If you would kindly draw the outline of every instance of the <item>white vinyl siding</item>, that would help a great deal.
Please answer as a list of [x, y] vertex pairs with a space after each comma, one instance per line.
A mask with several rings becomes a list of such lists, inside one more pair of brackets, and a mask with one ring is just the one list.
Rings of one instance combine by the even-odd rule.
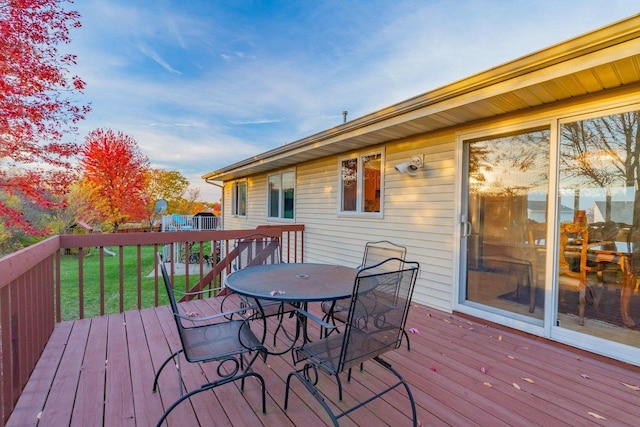
[[[450, 133], [444, 137], [436, 139], [414, 138], [402, 145], [402, 152], [395, 146], [387, 146], [384, 167], [384, 218], [336, 216], [339, 198], [336, 182], [339, 160], [336, 156], [299, 165], [297, 169], [296, 222], [305, 225], [305, 262], [324, 262], [355, 266], [360, 265], [365, 242], [375, 240], [388, 240], [407, 246], [407, 258], [421, 263], [421, 272], [414, 296], [416, 301], [451, 312], [453, 249], [454, 172], [455, 133]], [[426, 165], [423, 179], [410, 178], [395, 172], [394, 165], [419, 154], [425, 154]]]

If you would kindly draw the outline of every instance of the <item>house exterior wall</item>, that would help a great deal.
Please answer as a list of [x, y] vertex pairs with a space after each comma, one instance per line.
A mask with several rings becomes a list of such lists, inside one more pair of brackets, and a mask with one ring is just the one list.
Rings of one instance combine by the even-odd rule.
[[[383, 218], [350, 217], [338, 215], [338, 178], [339, 156], [332, 156], [301, 164], [296, 167], [295, 222], [305, 225], [305, 261], [331, 263], [358, 266], [362, 259], [364, 245], [367, 241], [388, 240], [407, 246], [407, 258], [421, 262], [421, 272], [414, 295], [416, 301], [451, 312], [452, 268], [454, 245], [452, 237], [454, 224], [453, 220], [455, 176], [455, 132], [449, 131], [440, 134], [416, 137], [367, 149], [381, 149], [385, 150], [384, 201]], [[225, 206], [224, 229], [254, 228], [259, 225], [279, 223], [266, 218], [267, 174], [247, 178], [247, 217], [231, 216], [231, 183], [226, 183], [224, 188]], [[393, 166], [415, 155], [425, 155], [425, 167], [414, 177], [398, 174]]]
[[[459, 196], [458, 170], [461, 153], [458, 140], [460, 136], [482, 133], [491, 134], [543, 125], [553, 126], [556, 119], [588, 111], [640, 103], [637, 88], [631, 87], [605, 94], [600, 94], [529, 110], [502, 117], [390, 142], [362, 150], [383, 149], [385, 154], [383, 218], [350, 217], [338, 215], [338, 170], [340, 156], [361, 152], [349, 152], [296, 165], [295, 222], [305, 225], [305, 262], [324, 262], [355, 266], [360, 264], [365, 241], [388, 240], [407, 246], [407, 259], [419, 262], [421, 266], [414, 297], [417, 302], [449, 312], [456, 308], [453, 296], [457, 274], [459, 227], [457, 208]], [[232, 217], [231, 212], [231, 182], [225, 183], [225, 218], [224, 225], [226, 229], [251, 228], [263, 224], [278, 224], [266, 217], [267, 174], [248, 177], [248, 201], [246, 217]], [[394, 166], [416, 155], [424, 156], [424, 167], [413, 177], [395, 171]], [[555, 150], [555, 141], [550, 149]]]

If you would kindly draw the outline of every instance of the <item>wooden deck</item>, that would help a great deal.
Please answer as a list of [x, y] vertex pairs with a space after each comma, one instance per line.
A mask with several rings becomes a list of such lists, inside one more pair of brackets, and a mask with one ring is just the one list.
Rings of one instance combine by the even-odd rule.
[[[411, 352], [404, 346], [386, 357], [410, 382], [418, 407], [418, 415], [421, 425], [484, 426], [580, 426], [585, 425], [640, 426], [640, 369], [471, 319], [444, 313], [416, 305], [412, 307], [406, 328], [416, 328], [419, 333], [411, 334]], [[7, 425], [12, 426], [120, 425], [143, 426], [155, 425], [163, 410], [177, 397], [177, 373], [169, 368], [162, 373], [159, 394], [151, 391], [155, 369], [179, 343], [168, 306], [58, 324]], [[269, 357], [266, 364], [259, 360], [253, 365], [267, 383], [267, 415], [261, 414], [258, 384], [250, 380], [241, 394], [237, 385], [229, 384], [199, 395], [179, 406], [169, 418], [169, 426], [309, 426], [324, 425], [328, 418], [300, 384], [295, 382], [288, 412], [282, 409], [286, 376], [292, 369], [290, 354], [282, 357]], [[392, 392], [385, 398], [352, 413], [340, 425], [395, 426], [409, 425], [407, 400], [401, 392]], [[366, 362], [364, 372], [356, 372], [351, 383], [345, 383], [345, 402], [349, 404], [367, 395], [368, 390], [390, 379], [374, 362]], [[214, 364], [196, 365], [183, 363], [185, 381], [191, 389], [203, 383], [202, 377], [215, 373]], [[219, 308], [219, 300], [191, 302], [187, 310], [209, 313]], [[327, 389], [335, 387], [334, 380], [324, 376], [319, 379]]]

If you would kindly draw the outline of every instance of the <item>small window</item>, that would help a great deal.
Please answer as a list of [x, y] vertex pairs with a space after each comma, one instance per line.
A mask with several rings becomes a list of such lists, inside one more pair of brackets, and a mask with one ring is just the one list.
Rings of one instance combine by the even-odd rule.
[[268, 202], [267, 200], [268, 211], [267, 215], [269, 218], [290, 219], [294, 219], [294, 197], [295, 175], [294, 171], [287, 171], [268, 176]]
[[382, 167], [382, 152], [368, 154], [356, 156], [349, 158], [344, 158], [340, 160], [340, 191], [339, 210], [343, 213], [355, 213], [378, 214], [382, 213], [382, 206], [381, 191], [383, 174]]
[[246, 216], [247, 196], [247, 181], [237, 181], [233, 183], [232, 204], [232, 214], [236, 216]]

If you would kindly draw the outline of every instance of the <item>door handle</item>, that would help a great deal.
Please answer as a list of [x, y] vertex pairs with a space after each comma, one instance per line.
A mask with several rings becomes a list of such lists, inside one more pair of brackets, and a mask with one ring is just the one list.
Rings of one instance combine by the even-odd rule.
[[462, 237], [467, 237], [471, 235], [471, 224], [467, 219], [467, 215], [461, 215], [462, 235]]
[[471, 235], [471, 223], [468, 221], [466, 221], [462, 223], [463, 227], [463, 237], [467, 237]]

